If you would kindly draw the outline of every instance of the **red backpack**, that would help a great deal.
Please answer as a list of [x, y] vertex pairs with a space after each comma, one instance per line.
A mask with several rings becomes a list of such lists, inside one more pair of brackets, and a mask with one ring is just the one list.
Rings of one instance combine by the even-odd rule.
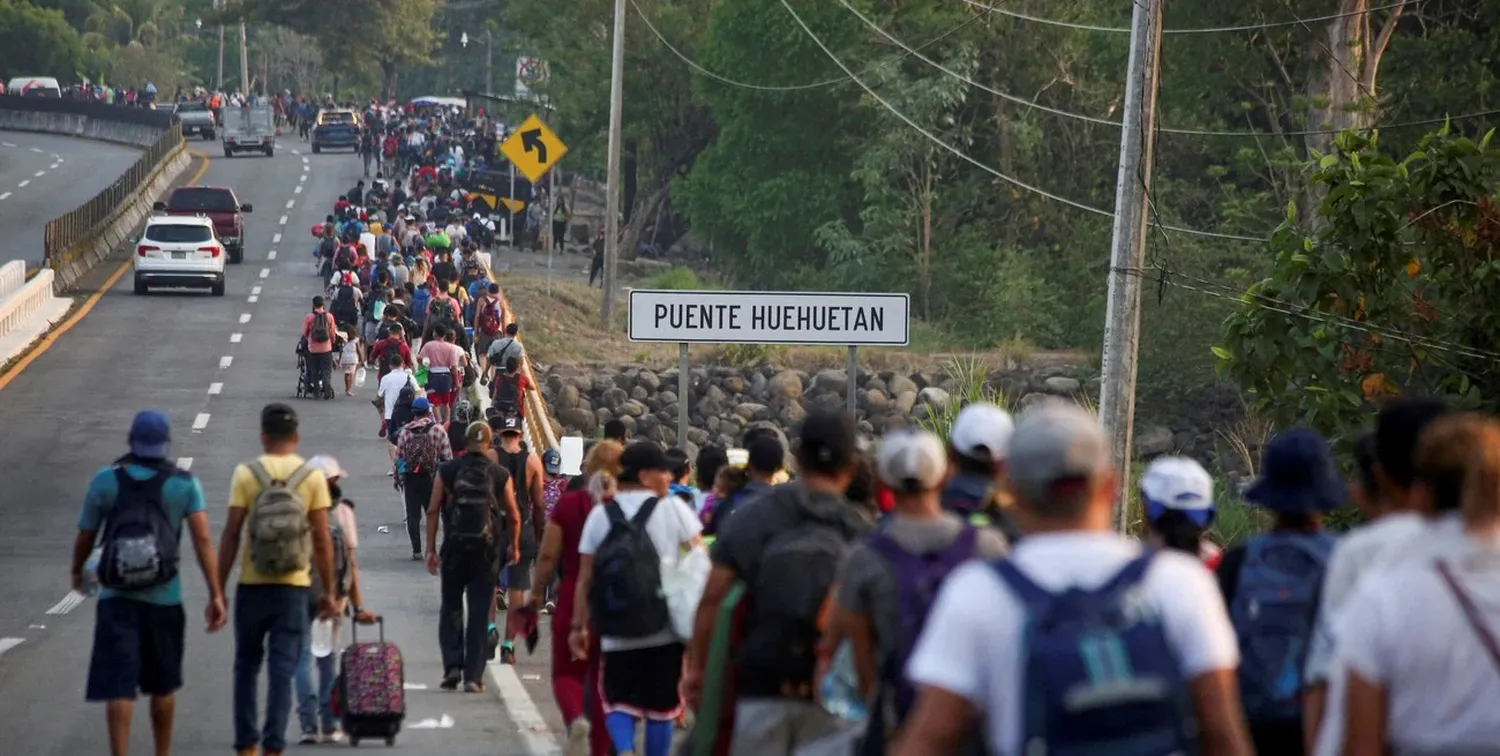
[[486, 303], [481, 311], [478, 324], [481, 332], [488, 336], [497, 336], [501, 331], [503, 319], [500, 303], [496, 300], [485, 299]]

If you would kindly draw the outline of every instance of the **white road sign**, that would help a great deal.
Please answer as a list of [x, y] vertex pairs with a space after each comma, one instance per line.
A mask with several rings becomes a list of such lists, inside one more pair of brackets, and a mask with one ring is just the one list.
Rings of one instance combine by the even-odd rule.
[[906, 346], [909, 342], [909, 297], [905, 294], [632, 290], [629, 299], [629, 337], [631, 341], [691, 343], [751, 343], [858, 346]]

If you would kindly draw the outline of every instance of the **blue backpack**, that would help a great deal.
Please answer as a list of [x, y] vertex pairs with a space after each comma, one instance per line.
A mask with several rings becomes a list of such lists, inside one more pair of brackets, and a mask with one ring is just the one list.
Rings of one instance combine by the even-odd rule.
[[1303, 668], [1314, 625], [1323, 575], [1336, 540], [1330, 533], [1272, 533], [1252, 539], [1247, 545], [1230, 609], [1230, 616], [1239, 640], [1241, 659], [1238, 675], [1245, 710], [1250, 720], [1299, 721], [1302, 715], [1301, 698]]
[[426, 286], [421, 287], [417, 287], [412, 297], [412, 311], [410, 316], [419, 323], [425, 323], [429, 307], [432, 297], [431, 292]]
[[101, 537], [98, 576], [100, 585], [117, 590], [139, 590], [165, 585], [178, 575], [180, 529], [171, 522], [163, 494], [166, 481], [181, 473], [174, 467], [163, 465], [147, 480], [138, 480], [130, 475], [123, 463], [114, 468], [117, 490], [115, 501], [106, 519]]
[[1158, 615], [1130, 599], [1151, 564], [1155, 552], [1146, 551], [1095, 591], [1075, 587], [1054, 595], [1037, 586], [1008, 560], [994, 563], [994, 569], [1026, 607], [1023, 721], [1024, 742], [1019, 752], [1034, 756], [1158, 756], [1198, 754], [1195, 720], [1185, 681]]

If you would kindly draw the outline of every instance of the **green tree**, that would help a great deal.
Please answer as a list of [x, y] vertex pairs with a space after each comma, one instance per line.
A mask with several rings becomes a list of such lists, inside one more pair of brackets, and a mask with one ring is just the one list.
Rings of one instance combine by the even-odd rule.
[[73, 80], [85, 67], [86, 54], [77, 33], [61, 11], [40, 8], [24, 0], [0, 0], [0, 70], [6, 77], [25, 75], [48, 75], [64, 80]]
[[1422, 140], [1419, 149], [1400, 161], [1381, 149], [1377, 137], [1345, 132], [1335, 140], [1334, 151], [1317, 159], [1312, 177], [1324, 189], [1319, 230], [1309, 236], [1296, 228], [1293, 209], [1271, 238], [1276, 257], [1270, 276], [1250, 287], [1224, 326], [1224, 344], [1215, 350], [1225, 371], [1253, 393], [1258, 408], [1278, 424], [1306, 423], [1346, 439], [1365, 425], [1375, 402], [1390, 394], [1442, 395], [1466, 406], [1495, 410], [1500, 387], [1493, 347], [1500, 339], [1500, 263], [1494, 259], [1500, 240], [1500, 212], [1493, 200], [1500, 187], [1500, 150], [1490, 147], [1490, 134], [1476, 142], [1447, 128]]

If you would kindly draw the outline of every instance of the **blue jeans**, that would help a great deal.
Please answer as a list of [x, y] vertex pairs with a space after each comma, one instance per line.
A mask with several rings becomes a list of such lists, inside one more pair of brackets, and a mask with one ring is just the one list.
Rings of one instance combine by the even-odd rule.
[[[337, 653], [332, 653], [319, 659], [312, 654], [310, 639], [311, 623], [302, 635], [302, 645], [294, 680], [297, 704], [297, 711], [302, 734], [329, 734], [335, 731], [337, 723], [331, 709], [331, 696], [337, 673]], [[318, 680], [315, 688], [313, 681], [313, 670], [316, 666]]]
[[[292, 706], [292, 685], [305, 634], [309, 629], [307, 588], [278, 585], [241, 585], [236, 588], [234, 612], [235, 655], [233, 668], [234, 748], [240, 750], [260, 746], [265, 752], [283, 752], [286, 745], [286, 728]], [[263, 661], [268, 669], [266, 712], [262, 728], [257, 726], [257, 686]]]

